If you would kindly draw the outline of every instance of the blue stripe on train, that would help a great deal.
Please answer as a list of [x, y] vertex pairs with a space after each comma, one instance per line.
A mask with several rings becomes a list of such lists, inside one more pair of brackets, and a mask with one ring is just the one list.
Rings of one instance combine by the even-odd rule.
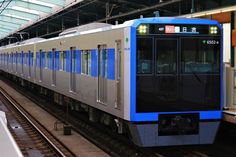
[[40, 61], [39, 63], [40, 59], [40, 53], [38, 52], [36, 52], [36, 67], [40, 68]]
[[115, 49], [111, 48], [112, 49], [108, 49], [108, 53], [107, 68], [107, 78], [113, 80], [115, 80]]
[[77, 74], [81, 74], [81, 51], [79, 50], [75, 50], [75, 71]]
[[67, 50], [66, 53], [66, 72], [71, 72], [71, 65], [70, 61], [71, 55], [70, 50]]
[[45, 52], [42, 51], [41, 54], [41, 68], [44, 68], [45, 66]]
[[55, 51], [55, 70], [59, 71], [60, 67], [60, 51]]
[[[105, 63], [105, 56], [106, 58], [105, 53], [105, 49], [102, 49], [102, 74], [101, 74], [102, 76], [104, 78], [108, 76], [105, 76], [106, 74], [105, 70], [107, 65]], [[100, 55], [99, 58], [100, 60]], [[101, 72], [100, 70], [100, 74]], [[100, 69], [100, 68], [99, 67], [99, 69]]]
[[30, 66], [30, 62], [31, 56], [30, 57], [30, 52], [31, 51], [27, 52], [28, 57], [27, 60], [27, 66], [29, 67]]
[[28, 67], [29, 63], [29, 53], [25, 53], [26, 59], [25, 57], [26, 61], [26, 64]]
[[29, 66], [33, 66], [33, 52], [30, 51], [29, 54]]
[[97, 55], [97, 49], [93, 49], [92, 51], [91, 49], [91, 76], [96, 77], [97, 77], [98, 73], [97, 72], [98, 67], [97, 69], [97, 60], [98, 62]]
[[21, 55], [21, 64], [25, 63], [23, 61], [23, 59], [24, 55], [22, 50]]
[[49, 62], [48, 67], [48, 69], [52, 70], [52, 51], [47, 52], [49, 53], [49, 57], [48, 62]]
[[[107, 68], [107, 79], [114, 80], [115, 80], [115, 50], [114, 48], [110, 48], [108, 49], [107, 50], [107, 65], [106, 65], [105, 64], [105, 57], [104, 53], [105, 53], [103, 50], [103, 69], [106, 69], [105, 65]], [[98, 65], [98, 56], [99, 58], [98, 50], [96, 49], [92, 49], [91, 52], [91, 76], [93, 77], [97, 77], [99, 68], [97, 67]], [[75, 53], [75, 71], [77, 74], [81, 74], [81, 52], [80, 50], [76, 50]], [[39, 67], [40, 67], [40, 56], [41, 58], [41, 68], [44, 68], [45, 66], [45, 52], [41, 52], [41, 57], [39, 52], [37, 52], [36, 55], [36, 66]], [[70, 61], [71, 59], [71, 55], [70, 50], [67, 50], [66, 53], [66, 72], [71, 72], [71, 65]], [[60, 69], [60, 51], [56, 51], [55, 54], [55, 68], [58, 72]], [[52, 51], [49, 52], [48, 65], [49, 66], [48, 68], [52, 70]], [[28, 56], [33, 57], [27, 53], [25, 54], [26, 58], [27, 65], [30, 64], [29, 61], [30, 60]], [[102, 74], [104, 78], [105, 76], [105, 72]]]

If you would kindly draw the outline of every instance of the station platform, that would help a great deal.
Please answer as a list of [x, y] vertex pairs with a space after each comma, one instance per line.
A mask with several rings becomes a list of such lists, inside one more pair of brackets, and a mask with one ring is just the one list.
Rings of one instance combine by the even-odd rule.
[[0, 148], [1, 156], [6, 157], [23, 157], [23, 155], [20, 150], [16, 142], [10, 132], [8, 128], [7, 127], [7, 123], [6, 114], [4, 112], [0, 111]]
[[21, 104], [24, 109], [30, 113], [44, 126], [56, 137], [68, 147], [76, 156], [85, 157], [89, 157], [93, 156], [100, 157], [109, 157], [109, 155], [107, 154], [95, 145], [90, 142], [82, 136], [77, 133], [73, 131], [72, 130], [72, 135], [66, 136], [64, 135], [62, 130], [58, 130], [60, 131], [54, 129], [54, 124], [57, 120], [57, 119], [28, 99], [0, 80], [0, 85], [4, 90], [8, 92], [8, 94], [14, 98], [17, 102]]
[[228, 110], [224, 110], [223, 113], [223, 119], [224, 121], [236, 124], [236, 109], [230, 109]]
[[[224, 121], [236, 124], [236, 85], [235, 87], [236, 83], [236, 79], [234, 76], [232, 80], [231, 80], [232, 82], [231, 83], [233, 84], [229, 85], [234, 87], [230, 89], [233, 91], [231, 91], [233, 94], [228, 93], [229, 95], [226, 96], [226, 100], [228, 98], [233, 101], [227, 101], [225, 102], [229, 102], [229, 103], [223, 111], [223, 121]], [[227, 97], [228, 96], [230, 97]]]

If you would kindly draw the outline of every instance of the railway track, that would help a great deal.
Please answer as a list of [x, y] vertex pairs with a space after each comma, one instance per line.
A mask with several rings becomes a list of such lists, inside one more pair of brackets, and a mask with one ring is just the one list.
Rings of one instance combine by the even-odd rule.
[[[59, 141], [31, 115], [20, 106], [12, 97], [8, 95], [6, 91], [0, 87], [0, 95], [1, 101], [4, 105], [8, 111], [8, 115], [11, 114], [11, 115], [7, 117], [11, 117], [8, 121], [8, 127], [20, 148], [24, 156], [39, 156], [54, 157], [52, 156], [59, 157], [74, 157], [75, 155]], [[18, 134], [17, 129], [20, 128], [22, 128]], [[23, 128], [24, 131], [22, 131]]]

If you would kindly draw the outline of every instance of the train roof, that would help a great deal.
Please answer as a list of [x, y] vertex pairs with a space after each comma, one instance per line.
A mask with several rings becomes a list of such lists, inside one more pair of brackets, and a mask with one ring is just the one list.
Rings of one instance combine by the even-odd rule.
[[81, 32], [95, 29], [100, 28], [106, 27], [108, 26], [112, 26], [112, 25], [107, 23], [103, 23], [93, 22], [95, 23], [91, 23], [83, 25], [82, 25], [75, 27], [67, 29], [58, 35], [60, 36], [64, 36], [69, 34], [73, 34]]
[[5, 46], [1, 46], [0, 49], [9, 48], [13, 48], [19, 46], [32, 44], [37, 43], [37, 42], [47, 40], [45, 38], [41, 38], [38, 37], [29, 39], [23, 41], [10, 44]]

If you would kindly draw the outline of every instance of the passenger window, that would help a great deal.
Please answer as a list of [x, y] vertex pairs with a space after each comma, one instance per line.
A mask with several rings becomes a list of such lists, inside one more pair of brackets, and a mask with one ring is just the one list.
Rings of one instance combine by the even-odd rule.
[[75, 73], [75, 68], [76, 64], [75, 66], [76, 53], [75, 52], [76, 48], [75, 47], [71, 47], [70, 49], [71, 53], [71, 72]]
[[89, 50], [87, 51], [88, 55], [88, 75], [91, 75], [91, 51]]
[[40, 55], [41, 61], [41, 67], [44, 68], [45, 68], [45, 53], [41, 48], [41, 57]]
[[60, 69], [61, 71], [65, 71], [66, 65], [66, 51], [61, 51], [60, 54]]
[[91, 75], [91, 52], [88, 50], [82, 50], [82, 73], [87, 75]]
[[[42, 65], [42, 49], [40, 49], [38, 53], [38, 62], [37, 60], [38, 64], [37, 62], [38, 67], [40, 67], [41, 69]], [[36, 55], [36, 57], [37, 57], [37, 56]]]
[[20, 53], [16, 52], [17, 56], [17, 63], [20, 63]]
[[64, 66], [63, 61], [63, 51], [61, 51], [59, 52], [60, 56], [60, 70], [63, 71], [63, 64]]
[[87, 51], [82, 51], [82, 72], [83, 74], [87, 74], [87, 68], [88, 70], [87, 64], [87, 60], [88, 56], [87, 55]]
[[18, 56], [18, 63], [22, 64], [21, 60], [21, 56], [22, 58], [20, 51], [18, 54], [19, 58]]
[[49, 53], [45, 52], [45, 68], [49, 67], [48, 66], [47, 64], [48, 62], [47, 54]]
[[18, 62], [18, 56], [19, 58], [17, 50], [15, 54], [16, 58], [15, 60], [17, 65]]
[[34, 55], [33, 52], [29, 51], [29, 66], [33, 66], [33, 59]]
[[15, 63], [15, 55], [12, 51], [13, 63]]
[[137, 38], [137, 59], [136, 57], [137, 63], [137, 74], [152, 74], [153, 68], [152, 69], [153, 61], [153, 39], [151, 38]]
[[28, 60], [27, 60], [29, 67], [31, 64], [31, 52], [29, 50], [27, 56], [28, 54]]
[[49, 63], [50, 53], [49, 52], [45, 52], [45, 68], [49, 68]]
[[24, 60], [24, 64], [27, 65], [27, 61], [28, 55], [27, 53], [24, 53], [24, 57], [25, 55]]
[[108, 69], [107, 71], [108, 67], [108, 50], [107, 49], [103, 49], [103, 54], [104, 52], [103, 56], [104, 58], [103, 57], [105, 69], [104, 72], [104, 77], [107, 78], [107, 73]]
[[31, 64], [33, 67], [34, 61], [34, 53], [32, 51], [32, 55], [31, 62], [32, 60]]
[[12, 51], [11, 53], [12, 63], [14, 63], [14, 55]]
[[21, 57], [20, 55], [21, 59], [20, 62], [23, 66], [23, 61], [24, 63], [23, 58], [24, 58], [23, 51], [21, 51]]
[[176, 65], [177, 47], [177, 40], [173, 39], [157, 39], [156, 42], [156, 73], [159, 74], [171, 74], [176, 73]]
[[27, 58], [26, 63], [26, 65], [29, 65], [30, 57], [29, 53], [26, 53]]

